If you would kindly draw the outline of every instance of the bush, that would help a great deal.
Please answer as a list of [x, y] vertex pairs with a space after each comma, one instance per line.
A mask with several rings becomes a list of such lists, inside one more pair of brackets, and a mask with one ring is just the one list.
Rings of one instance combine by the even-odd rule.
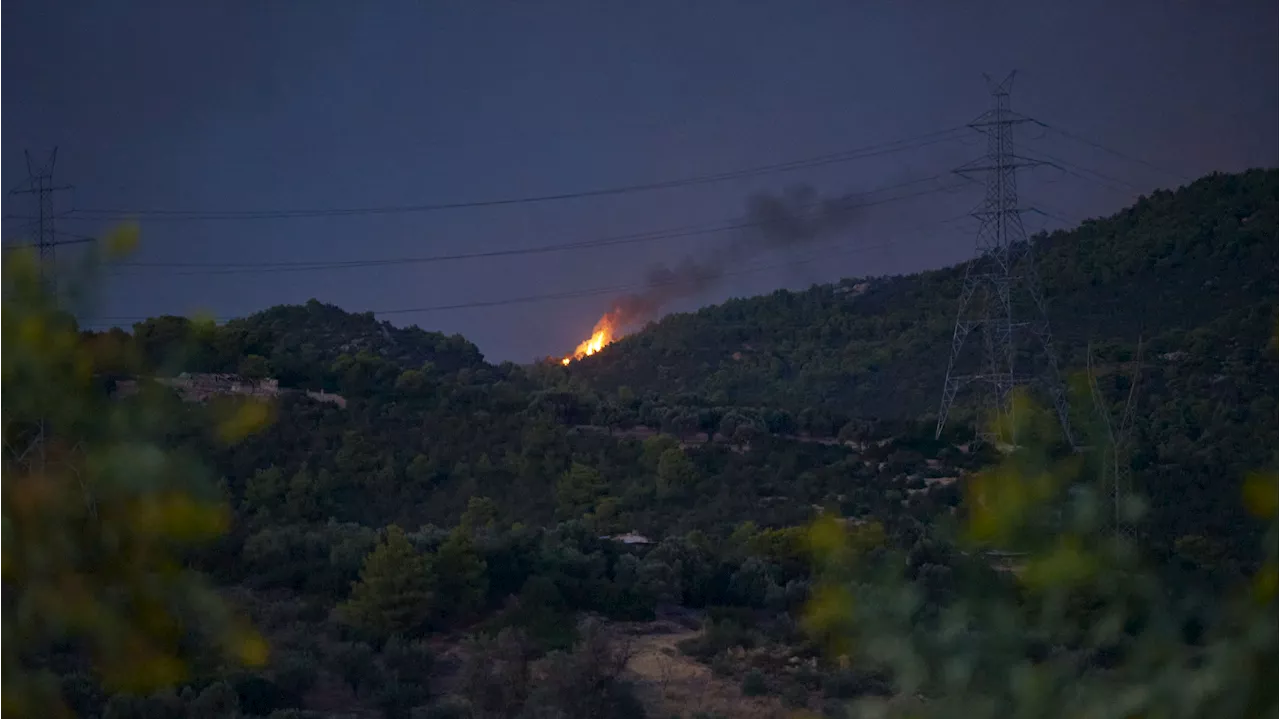
[[425, 684], [431, 672], [434, 662], [434, 657], [425, 642], [408, 640], [398, 636], [391, 638], [383, 648], [382, 659], [385, 666], [399, 681], [417, 684]]
[[430, 698], [424, 686], [415, 683], [400, 681], [393, 676], [381, 682], [372, 690], [372, 701], [382, 712], [385, 719], [408, 719], [411, 715], [411, 710], [423, 704]]
[[809, 695], [808, 691], [802, 686], [798, 685], [790, 685], [782, 693], [782, 701], [785, 706], [792, 709], [801, 709], [806, 707], [808, 703]]
[[241, 675], [231, 682], [239, 699], [239, 707], [245, 714], [266, 716], [279, 709], [286, 709], [296, 705], [299, 700], [296, 696], [286, 691], [276, 683], [266, 678], [255, 675]]
[[315, 684], [318, 673], [317, 661], [309, 655], [297, 653], [282, 654], [274, 663], [273, 671], [276, 683], [285, 691], [298, 696], [305, 694]]
[[233, 717], [239, 714], [239, 698], [235, 688], [226, 682], [220, 681], [211, 684], [203, 689], [200, 694], [190, 701], [187, 710], [187, 716], [193, 719], [221, 719], [225, 717]]
[[848, 699], [869, 695], [880, 696], [891, 696], [892, 688], [886, 679], [878, 674], [870, 672], [862, 672], [855, 670], [842, 670], [827, 676], [822, 683], [822, 691], [824, 696], [829, 698]]
[[469, 719], [471, 715], [470, 707], [465, 701], [454, 698], [449, 698], [426, 707], [417, 707], [410, 711], [410, 719]]
[[[192, 323], [176, 318], [136, 325], [133, 338], [119, 330], [95, 337], [82, 332], [71, 312], [92, 306], [85, 282], [95, 279], [103, 255], [117, 256], [136, 243], [136, 229], [124, 228], [85, 248], [72, 263], [58, 262], [59, 283], [48, 282], [50, 267], [28, 250], [6, 253], [3, 274], [3, 498], [4, 568], [3, 636], [13, 652], [5, 651], [3, 666], [3, 711], [6, 716], [52, 716], [68, 714], [50, 657], [67, 654], [113, 689], [137, 695], [173, 687], [183, 676], [173, 668], [191, 665], [259, 666], [265, 660], [266, 644], [239, 621], [217, 591], [185, 562], [225, 533], [227, 510], [207, 467], [186, 439], [218, 450], [263, 426], [269, 415], [264, 402], [219, 401], [209, 414], [185, 411], [167, 392], [142, 385], [128, 401], [112, 401], [106, 394], [115, 377], [150, 375], [143, 347], [158, 350], [147, 358], [183, 349]], [[122, 697], [101, 708], [106, 715], [123, 716], [137, 708], [156, 717], [185, 713], [176, 695], [136, 703]], [[95, 704], [100, 699], [83, 687], [67, 687], [72, 702]]]
[[765, 678], [762, 672], [758, 669], [751, 669], [744, 677], [741, 684], [741, 688], [744, 695], [749, 696], [760, 696], [767, 693], [767, 686]]
[[332, 654], [334, 668], [340, 677], [358, 694], [363, 694], [368, 687], [377, 676], [377, 668], [374, 662], [374, 652], [368, 644], [361, 642], [350, 642], [341, 644]]
[[681, 642], [676, 646], [687, 655], [696, 658], [706, 660], [734, 647], [753, 648], [756, 643], [754, 634], [736, 622], [725, 620], [710, 623], [701, 635]]
[[[1273, 475], [1253, 475], [1244, 485], [1247, 509], [1268, 522], [1262, 571], [1243, 586], [1200, 587], [1171, 571], [1162, 557], [1145, 556], [1147, 548], [1116, 535], [1107, 508], [1114, 500], [1093, 473], [1111, 460], [1100, 452], [1073, 453], [1062, 449], [1056, 413], [1038, 411], [1024, 395], [1014, 395], [1012, 408], [996, 427], [1019, 438], [991, 469], [975, 474], [966, 483], [968, 515], [953, 544], [934, 548], [921, 543], [914, 568], [935, 566], [950, 547], [969, 547], [972, 554], [995, 548], [1018, 551], [1020, 571], [1007, 579], [986, 568], [979, 581], [958, 582], [941, 602], [931, 599], [909, 573], [913, 568], [900, 550], [874, 557], [861, 537], [827, 517], [815, 524], [817, 596], [834, 600], [811, 602], [807, 616], [811, 631], [835, 645], [846, 642], [856, 650], [850, 659], [885, 668], [902, 684], [892, 698], [861, 697], [868, 714], [946, 718], [970, 716], [1188, 716], [1249, 717], [1275, 714], [1275, 683], [1268, 669], [1276, 663], [1276, 481]], [[1208, 619], [1193, 639], [1185, 633], [1186, 622]], [[1139, 515], [1141, 498], [1126, 497], [1123, 508]], [[938, 634], [964, 630], [963, 641], [943, 640]], [[955, 666], [984, 667], [957, 677]], [[929, 603], [944, 604], [944, 612], [928, 611]], [[832, 685], [833, 694], [856, 691]], [[1010, 673], [1022, 675], [1011, 685]]]
[[716, 655], [710, 662], [710, 667], [715, 675], [722, 677], [727, 677], [732, 676], [734, 669], [734, 665], [727, 655]]
[[846, 719], [850, 718], [849, 709], [845, 702], [835, 699], [829, 699], [823, 703], [822, 710], [822, 716], [828, 719]]
[[583, 625], [582, 639], [571, 653], [556, 652], [548, 657], [547, 675], [529, 698], [525, 709], [536, 707], [540, 711], [570, 719], [641, 719], [645, 713], [630, 683], [623, 680], [622, 676], [631, 654], [629, 644], [593, 621]]
[[61, 678], [61, 693], [66, 706], [77, 716], [97, 716], [101, 713], [106, 699], [102, 690], [98, 683], [92, 676], [82, 673], [75, 673]]

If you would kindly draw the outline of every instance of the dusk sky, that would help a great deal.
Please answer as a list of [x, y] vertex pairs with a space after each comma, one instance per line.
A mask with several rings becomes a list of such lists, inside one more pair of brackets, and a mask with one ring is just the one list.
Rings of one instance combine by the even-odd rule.
[[[641, 283], [652, 265], [714, 256], [732, 245], [725, 233], [704, 233], [550, 253], [316, 269], [278, 264], [427, 257], [526, 248], [741, 221], [747, 196], [805, 182], [821, 193], [866, 198], [854, 222], [804, 248], [731, 260], [725, 283], [668, 309], [683, 310], [737, 296], [855, 276], [908, 272], [957, 262], [972, 253], [973, 226], [961, 217], [981, 199], [982, 188], [945, 174], [986, 150], [975, 131], [932, 136], [975, 119], [989, 104], [983, 72], [1000, 77], [1016, 68], [1012, 107], [1053, 127], [1022, 125], [1015, 138], [1029, 154], [1063, 163], [1022, 173], [1023, 204], [1049, 213], [1027, 215], [1028, 229], [1061, 227], [1118, 209], [1142, 194], [1217, 170], [1234, 171], [1277, 163], [1277, 3], [1272, 0], [929, 2], [636, 1], [632, 2], [124, 2], [3, 2], [3, 184], [7, 190], [25, 179], [24, 147], [39, 155], [59, 146], [56, 180], [77, 186], [57, 198], [59, 230], [96, 236], [111, 225], [116, 211], [192, 210], [197, 217], [142, 219], [142, 247], [133, 262], [178, 265], [122, 267], [107, 281], [90, 324], [129, 324], [130, 318], [205, 310], [223, 319], [313, 298], [354, 311], [391, 311], [386, 320], [465, 335], [491, 360], [522, 360], [571, 350], [610, 305], [608, 289]], [[747, 173], [733, 180], [552, 201], [421, 211], [421, 206], [572, 193], [730, 172], [869, 147], [881, 153], [787, 172]], [[204, 219], [231, 211], [338, 210], [361, 210], [335, 216]], [[568, 293], [568, 299], [410, 312], [400, 311]], [[5, 215], [31, 215], [29, 199], [5, 197]], [[5, 242], [23, 242], [19, 221], [5, 220]], [[903, 151], [883, 152], [885, 143], [922, 138]], [[1078, 137], [1151, 164], [1103, 151]]]

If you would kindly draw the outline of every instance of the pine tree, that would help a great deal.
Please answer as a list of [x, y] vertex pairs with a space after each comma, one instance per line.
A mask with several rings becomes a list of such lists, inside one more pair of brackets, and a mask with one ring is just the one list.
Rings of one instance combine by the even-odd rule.
[[678, 447], [674, 447], [664, 451], [661, 455], [658, 463], [657, 480], [658, 497], [665, 498], [684, 495], [698, 479], [696, 468], [683, 450]]
[[590, 466], [575, 462], [567, 472], [558, 480], [555, 488], [558, 512], [565, 519], [577, 518], [594, 510], [596, 503], [605, 493], [608, 486], [598, 471]]
[[434, 556], [433, 567], [437, 583], [436, 588], [439, 610], [447, 617], [464, 616], [478, 610], [487, 592], [486, 563], [481, 559], [474, 546], [471, 536], [465, 531], [458, 529], [453, 531]]
[[360, 574], [360, 580], [353, 584], [351, 597], [339, 607], [339, 615], [351, 625], [382, 639], [397, 634], [412, 635], [422, 630], [433, 608], [432, 576], [427, 557], [414, 548], [401, 528], [392, 524], [386, 530], [382, 540], [365, 559]]

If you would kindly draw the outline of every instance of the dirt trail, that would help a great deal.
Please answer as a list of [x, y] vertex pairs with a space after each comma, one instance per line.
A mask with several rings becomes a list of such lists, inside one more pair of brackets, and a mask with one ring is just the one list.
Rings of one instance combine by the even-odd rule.
[[791, 715], [775, 697], [744, 697], [737, 682], [716, 676], [708, 667], [681, 653], [676, 644], [701, 633], [672, 622], [625, 623], [617, 627], [631, 640], [633, 654], [627, 669], [650, 716], [659, 717], [691, 717], [700, 712], [727, 717], [754, 719], [782, 719]]

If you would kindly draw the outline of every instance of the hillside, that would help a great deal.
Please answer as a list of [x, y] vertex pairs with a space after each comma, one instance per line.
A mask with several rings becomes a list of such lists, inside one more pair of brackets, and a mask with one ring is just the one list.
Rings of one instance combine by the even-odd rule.
[[[925, 442], [941, 382], [962, 267], [910, 276], [859, 280], [735, 301], [665, 319], [570, 367], [489, 365], [467, 340], [387, 323], [318, 303], [270, 309], [207, 331], [165, 317], [135, 326], [138, 347], [152, 361], [179, 354], [179, 369], [216, 373], [251, 368], [290, 387], [334, 390], [352, 401], [345, 411], [292, 397], [280, 402], [280, 421], [262, 436], [217, 460], [235, 497], [262, 471], [315, 478], [317, 495], [309, 515], [367, 523], [450, 524], [476, 495], [493, 497], [503, 516], [540, 525], [568, 516], [556, 488], [579, 464], [593, 469], [583, 509], [605, 507], [611, 530], [723, 532], [739, 520], [779, 525], [802, 520], [814, 504], [835, 501], [854, 477], [869, 481], [882, 474], [830, 437], [859, 441], [897, 435], [907, 447], [934, 453], [944, 447]], [[1276, 286], [1276, 171], [1209, 176], [1175, 192], [1160, 192], [1111, 217], [1036, 239], [1040, 269], [1067, 375], [1083, 369], [1085, 343], [1093, 341], [1105, 397], [1119, 405], [1127, 392], [1127, 366], [1139, 335], [1146, 337], [1132, 466], [1156, 509], [1148, 537], [1165, 548], [1176, 537], [1207, 534], [1237, 551], [1253, 540], [1232, 487], [1250, 470], [1275, 463], [1271, 440], [1276, 431], [1274, 331]], [[663, 491], [653, 483], [665, 445], [637, 441], [656, 430], [708, 447], [666, 470], [687, 487]], [[970, 418], [960, 411], [953, 425], [959, 436]]]
[[[966, 501], [975, 473], [1001, 459], [961, 441], [963, 418], [942, 442], [919, 417], [932, 409], [959, 269], [861, 281], [733, 302], [664, 321], [572, 366], [491, 364], [467, 341], [321, 305], [278, 307], [218, 327], [171, 317], [38, 347], [83, 348], [84, 362], [47, 362], [34, 352], [22, 368], [94, 368], [93, 374], [51, 386], [84, 387], [83, 418], [46, 425], [40, 403], [25, 430], [105, 438], [130, 427], [160, 455], [199, 459], [200, 473], [221, 480], [205, 494], [227, 503], [228, 532], [186, 558], [249, 615], [271, 645], [265, 666], [185, 681], [177, 693], [110, 697], [72, 646], [53, 646], [37, 658], [56, 672], [66, 702], [84, 716], [221, 716], [216, 707], [236, 704], [243, 716], [525, 716], [664, 717], [677, 707], [699, 714], [774, 716], [805, 707], [841, 717], [846, 700], [896, 694], [895, 675], [881, 663], [847, 664], [827, 655], [806, 628], [832, 568], [813, 560], [818, 514], [839, 515], [838, 534], [899, 573], [916, 593], [906, 636], [938, 636], [942, 608], [956, 608], [970, 585], [1028, 600], [991, 557], [959, 543], [954, 529], [977, 509]], [[1275, 465], [1275, 171], [1206, 178], [1177, 193], [1161, 193], [1114, 217], [1036, 240], [1068, 367], [1080, 367], [1083, 342], [1093, 337], [1100, 390], [1118, 404], [1128, 391], [1126, 367], [1139, 331], [1147, 337], [1131, 465], [1152, 509], [1137, 538], [1182, 595], [1237, 581], [1256, 566], [1262, 522], [1241, 512], [1240, 482], [1248, 472]], [[184, 395], [146, 376], [238, 372], [235, 386], [326, 389], [344, 397], [336, 404], [297, 392], [267, 392], [270, 422], [231, 445], [224, 438], [236, 397]], [[1121, 649], [1084, 646], [1085, 632], [1070, 628], [1047, 644], [1035, 631], [1020, 634], [1016, 667], [1032, 656], [1083, 657], [1070, 674], [1105, 672]], [[1104, 457], [1062, 453], [1071, 489], [1089, 488]], [[1073, 612], [1082, 628], [1116, 616], [1085, 598]], [[81, 474], [64, 477], [71, 508], [83, 513]], [[26, 525], [39, 537], [48, 525], [39, 514]], [[6, 429], [9, 444], [27, 437], [16, 423]], [[132, 487], [133, 466], [110, 465]], [[103, 393], [128, 377], [133, 393]], [[1145, 617], [1146, 596], [1127, 611]]]
[[[1145, 339], [1132, 464], [1140, 488], [1154, 503], [1147, 535], [1159, 544], [1183, 535], [1208, 535], [1244, 551], [1255, 536], [1239, 507], [1237, 484], [1249, 470], [1275, 465], [1276, 408], [1277, 176], [1276, 170], [1208, 176], [1176, 191], [1161, 191], [1108, 218], [1087, 221], [1078, 228], [1032, 238], [1059, 354], [1067, 380], [1084, 371], [1086, 347], [1093, 343], [1102, 388], [1118, 418], [1139, 336]], [[632, 396], [660, 405], [691, 405], [705, 417], [707, 407], [772, 407], [796, 415], [799, 431], [831, 437], [851, 418], [931, 419], [939, 400], [963, 266], [902, 277], [855, 279], [798, 291], [731, 301], [693, 313], [670, 316], [563, 370], [569, 384], [584, 386], [627, 407]], [[954, 424], [973, 423], [972, 409], [953, 413]], [[668, 408], [666, 424], [682, 411]]]
[[[867, 417], [912, 417], [935, 411], [942, 384], [963, 265], [904, 277], [852, 279], [799, 292], [778, 291], [770, 295], [731, 301], [693, 313], [669, 316], [566, 370], [574, 380], [607, 394], [625, 387], [637, 394], [696, 394], [717, 405], [765, 405], [797, 411], [817, 407]], [[1132, 345], [1141, 334], [1161, 345], [1174, 343], [1173, 334], [1189, 332], [1240, 311], [1250, 310], [1242, 322], [1275, 323], [1277, 171], [1255, 170], [1240, 174], [1208, 176], [1176, 191], [1160, 191], [1109, 218], [1089, 220], [1076, 229], [1034, 237], [1035, 253], [1055, 337], [1068, 366], [1080, 366], [1087, 341]]]
[[144, 360], [153, 366], [209, 372], [246, 372], [245, 362], [262, 363], [255, 373], [270, 373], [284, 386], [318, 390], [357, 389], [393, 379], [404, 369], [420, 369], [428, 362], [437, 371], [482, 370], [488, 367], [477, 347], [460, 336], [449, 336], [412, 327], [398, 328], [388, 322], [376, 320], [372, 313], [348, 313], [337, 307], [312, 300], [303, 305], [276, 306], [215, 328], [200, 328], [184, 318], [165, 316], [136, 324], [132, 330]]

